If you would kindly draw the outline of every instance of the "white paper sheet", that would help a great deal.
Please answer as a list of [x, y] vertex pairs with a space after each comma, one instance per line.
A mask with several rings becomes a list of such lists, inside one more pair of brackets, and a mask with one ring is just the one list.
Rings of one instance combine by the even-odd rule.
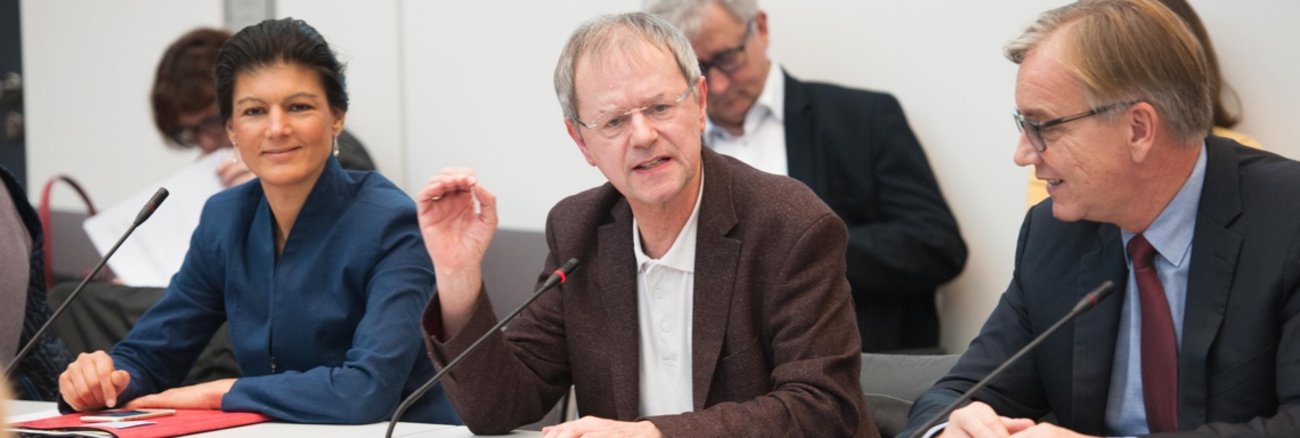
[[198, 225], [203, 205], [209, 197], [223, 189], [216, 173], [217, 167], [230, 157], [230, 149], [223, 149], [209, 155], [153, 186], [137, 193], [124, 201], [85, 220], [83, 228], [101, 255], [107, 252], [131, 225], [140, 210], [160, 187], [166, 187], [170, 194], [153, 215], [132, 233], [108, 262], [109, 266], [126, 285], [141, 287], [165, 287], [180, 267], [189, 246], [191, 235]]

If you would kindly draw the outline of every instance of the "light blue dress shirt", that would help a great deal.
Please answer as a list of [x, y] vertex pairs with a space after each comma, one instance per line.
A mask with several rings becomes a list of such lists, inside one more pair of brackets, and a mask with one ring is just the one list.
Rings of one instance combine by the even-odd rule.
[[[1199, 157], [1190, 176], [1170, 203], [1143, 234], [1158, 252], [1153, 264], [1164, 288], [1170, 308], [1178, 344], [1181, 347], [1183, 321], [1188, 277], [1196, 219], [1206, 168], [1206, 151], [1203, 143]], [[1129, 273], [1121, 315], [1105, 416], [1106, 426], [1112, 435], [1141, 435], [1149, 433], [1145, 409], [1141, 371], [1141, 313], [1137, 285], [1132, 262], [1125, 251]], [[1136, 234], [1121, 230], [1124, 248]]]

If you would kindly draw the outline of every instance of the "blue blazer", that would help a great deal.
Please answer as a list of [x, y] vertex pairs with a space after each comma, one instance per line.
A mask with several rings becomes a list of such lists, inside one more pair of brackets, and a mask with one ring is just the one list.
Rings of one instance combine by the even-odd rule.
[[[1195, 224], [1182, 339], [1179, 349], [1179, 425], [1186, 435], [1300, 436], [1300, 262], [1300, 163], [1216, 137], [1206, 138], [1207, 170]], [[1012, 282], [982, 330], [952, 370], [914, 404], [908, 428], [917, 428], [1069, 311], [1086, 292], [1106, 280], [1125, 285], [1128, 274], [1120, 231], [1115, 225], [1083, 221], [1068, 223], [1053, 218], [1050, 199], [1032, 208], [1022, 225]], [[1061, 425], [1086, 434], [1106, 436], [1105, 413], [1124, 293], [1123, 289], [1064, 327], [973, 398], [989, 404], [1003, 416], [1037, 418], [1054, 411]]]
[[[181, 270], [174, 276], [162, 298], [111, 352], [116, 366], [131, 373], [132, 383], [119, 400], [127, 400], [176, 386], [221, 322], [229, 320], [233, 347], [243, 375], [222, 400], [222, 410], [259, 412], [283, 421], [318, 423], [366, 423], [388, 419], [401, 399], [433, 375], [433, 368], [425, 356], [418, 323], [422, 306], [434, 294], [434, 275], [418, 229], [415, 207], [409, 197], [378, 173], [344, 171], [332, 157], [295, 222], [280, 256], [276, 258], [272, 230], [275, 222], [259, 183], [251, 182], [222, 192], [208, 199]], [[407, 421], [460, 423], [440, 389], [435, 389], [405, 415]]]

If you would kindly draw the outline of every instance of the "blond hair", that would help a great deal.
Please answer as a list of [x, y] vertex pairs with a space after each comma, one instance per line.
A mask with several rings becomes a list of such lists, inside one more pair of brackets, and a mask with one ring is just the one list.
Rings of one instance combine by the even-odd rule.
[[1081, 82], [1086, 99], [1094, 107], [1122, 101], [1145, 101], [1156, 107], [1163, 119], [1165, 128], [1176, 138], [1187, 143], [1207, 136], [1213, 124], [1213, 85], [1204, 51], [1196, 37], [1180, 17], [1155, 0], [1082, 0], [1076, 3], [1045, 12], [1006, 48], [1006, 57], [1018, 65], [1027, 54], [1056, 32], [1061, 30], [1061, 64]]

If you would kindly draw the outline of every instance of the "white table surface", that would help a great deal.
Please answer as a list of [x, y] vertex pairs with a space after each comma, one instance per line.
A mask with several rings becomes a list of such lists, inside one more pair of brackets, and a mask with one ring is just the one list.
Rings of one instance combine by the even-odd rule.
[[[342, 437], [382, 437], [387, 429], [387, 423], [377, 423], [362, 425], [327, 425], [268, 422], [191, 435], [195, 437], [263, 437], [280, 438], [306, 436], [326, 438]], [[477, 436], [462, 426], [401, 422], [395, 429], [393, 437], [418, 438], [460, 438]], [[10, 419], [42, 412], [49, 412], [57, 408], [54, 403], [16, 400], [7, 400], [6, 411]], [[514, 437], [541, 437], [540, 433], [533, 431], [517, 431], [505, 436]], [[22, 418], [26, 421], [34, 418]]]

